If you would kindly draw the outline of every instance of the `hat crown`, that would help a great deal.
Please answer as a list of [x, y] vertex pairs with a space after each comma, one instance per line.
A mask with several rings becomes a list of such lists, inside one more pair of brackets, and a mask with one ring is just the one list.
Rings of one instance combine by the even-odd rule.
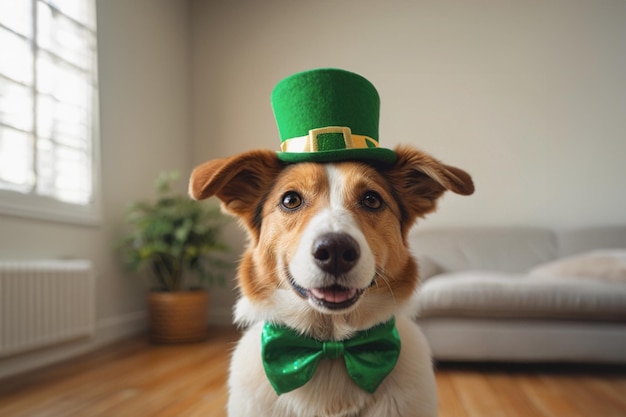
[[368, 80], [357, 74], [338, 69], [318, 69], [295, 74], [286, 78], [277, 84], [272, 93], [272, 103], [280, 135], [281, 141], [307, 135], [309, 130], [331, 126], [344, 127], [349, 127], [354, 134], [365, 135], [378, 140], [378, 131], [380, 100], [376, 89]]
[[378, 138], [380, 99], [375, 87], [365, 78], [357, 74], [339, 69], [325, 68], [306, 71], [292, 75], [279, 82], [272, 92], [272, 104], [281, 142], [281, 151], [278, 155], [280, 159], [286, 162], [295, 162], [310, 161], [317, 162], [353, 159], [376, 159], [386, 162], [394, 162], [395, 154], [392, 150], [378, 148]]

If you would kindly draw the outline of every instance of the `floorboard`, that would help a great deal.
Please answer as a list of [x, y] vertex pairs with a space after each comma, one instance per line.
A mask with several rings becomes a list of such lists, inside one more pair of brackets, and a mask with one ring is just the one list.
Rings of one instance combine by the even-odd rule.
[[[225, 406], [227, 399], [226, 382], [230, 353], [239, 335], [233, 328], [213, 328], [207, 342], [185, 345], [153, 345], [144, 337], [137, 337], [55, 366], [0, 381], [0, 417], [45, 417], [86, 416], [226, 417]], [[626, 367], [606, 367], [575, 365], [549, 365], [463, 364], [446, 363], [435, 366], [441, 417], [626, 417]]]

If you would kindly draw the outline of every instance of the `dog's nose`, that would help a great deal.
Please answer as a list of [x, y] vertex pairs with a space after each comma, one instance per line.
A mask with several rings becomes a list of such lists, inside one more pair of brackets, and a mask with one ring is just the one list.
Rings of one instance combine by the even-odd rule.
[[319, 237], [313, 242], [312, 249], [312, 255], [319, 268], [328, 273], [338, 276], [348, 272], [358, 262], [360, 255], [360, 249], [358, 244], [350, 235], [343, 233], [328, 233]]

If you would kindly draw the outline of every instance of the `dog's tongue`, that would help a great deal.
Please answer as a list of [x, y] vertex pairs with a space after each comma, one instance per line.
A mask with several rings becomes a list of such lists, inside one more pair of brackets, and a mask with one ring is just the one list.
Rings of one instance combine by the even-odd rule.
[[357, 290], [343, 287], [335, 285], [336, 286], [332, 286], [323, 288], [315, 288], [310, 290], [314, 297], [332, 303], [341, 303], [351, 299], [355, 297]]

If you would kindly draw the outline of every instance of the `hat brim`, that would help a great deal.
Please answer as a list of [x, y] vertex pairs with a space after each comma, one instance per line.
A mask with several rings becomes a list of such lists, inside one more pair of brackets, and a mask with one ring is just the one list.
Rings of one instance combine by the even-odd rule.
[[358, 149], [347, 149], [327, 151], [309, 152], [277, 152], [278, 159], [287, 163], [315, 162], [319, 163], [324, 162], [353, 161], [355, 160], [359, 161], [377, 162], [392, 166], [397, 160], [397, 155], [393, 150], [384, 148], [360, 148]]

